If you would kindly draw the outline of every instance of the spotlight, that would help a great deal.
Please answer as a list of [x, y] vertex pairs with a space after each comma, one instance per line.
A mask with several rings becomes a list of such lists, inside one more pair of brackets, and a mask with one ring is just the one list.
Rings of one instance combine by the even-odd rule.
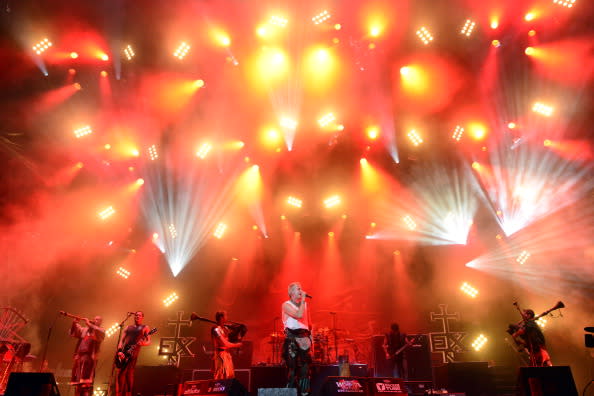
[[52, 43], [46, 38], [44, 38], [44, 39], [40, 41], [32, 47], [33, 51], [38, 55], [40, 55], [44, 52], [50, 47], [52, 46]]
[[287, 117], [282, 117], [280, 121], [280, 125], [284, 128], [291, 130], [295, 130], [296, 129], [298, 124], [297, 121], [294, 120]]
[[378, 138], [379, 136], [379, 128], [376, 126], [371, 126], [366, 129], [366, 131], [367, 137], [372, 140], [374, 140]]
[[221, 222], [221, 223], [218, 224], [213, 234], [214, 237], [218, 239], [221, 239], [223, 236], [228, 227], [227, 225]]
[[102, 77], [106, 77], [108, 75], [107, 71], [104, 70], [100, 72], [100, 74]]
[[499, 40], [495, 39], [491, 41], [491, 43], [493, 47], [498, 48], [502, 45], [501, 44]]
[[464, 132], [464, 128], [458, 125], [457, 125], [454, 130], [454, 131], [451, 138], [457, 141], [461, 141], [460, 140], [462, 137]]
[[524, 52], [525, 52], [526, 55], [530, 56], [535, 54], [535, 49], [532, 47], [527, 47]]
[[478, 352], [479, 351], [481, 350], [488, 340], [483, 334], [481, 334], [472, 342], [472, 346], [474, 350]]
[[[381, 28], [377, 26], [372, 26], [369, 30], [369, 35], [372, 37], [378, 37], [381, 33]], [[371, 48], [369, 49], [374, 49], [372, 48]]]
[[312, 22], [316, 25], [318, 25], [329, 19], [332, 16], [327, 12], [329, 11], [325, 10], [323, 11], [312, 18]]
[[76, 138], [81, 138], [92, 133], [92, 131], [91, 127], [87, 125], [88, 126], [81, 127], [77, 129], [74, 130], [74, 134]]
[[135, 183], [139, 186], [143, 185], [145, 183], [144, 180], [145, 179], [139, 178], [138, 178]]
[[109, 56], [107, 54], [103, 53], [102, 53], [100, 57], [101, 60], [103, 61], [107, 61], [109, 60]]
[[103, 220], [105, 220], [114, 214], [115, 214], [115, 211], [113, 207], [111, 206], [108, 207], [99, 212], [99, 217]]
[[536, 17], [536, 13], [531, 11], [531, 12], [526, 13], [524, 17], [524, 20], [528, 22], [534, 20]]
[[130, 45], [129, 45], [124, 49], [124, 53], [128, 61], [132, 60], [133, 57], [134, 59], [135, 53]]
[[460, 31], [461, 34], [467, 36], [465, 37], [469, 37], [472, 33], [476, 24], [475, 22], [469, 19], [467, 19], [464, 25]]
[[428, 45], [434, 39], [430, 32], [424, 27], [421, 27], [420, 29], [416, 31], [416, 34], [422, 42], [426, 45]]
[[204, 80], [200, 79], [194, 81], [194, 84], [196, 88], [200, 88], [204, 87], [205, 83]]
[[416, 229], [417, 225], [414, 221], [412, 217], [410, 215], [406, 215], [402, 219], [408, 229], [412, 231]]
[[205, 159], [205, 158], [211, 150], [212, 149], [212, 145], [209, 143], [203, 143], [199, 149], [196, 154], [200, 159]]
[[544, 317], [540, 317], [540, 318], [536, 320], [536, 322], [541, 328], [545, 328], [547, 321], [548, 320]]
[[158, 159], [159, 156], [157, 150], [156, 145], [151, 145], [147, 150], [149, 157], [149, 159], [153, 161], [157, 159]]
[[335, 115], [334, 117], [333, 113], [328, 113], [320, 118], [318, 121], [318, 123], [322, 128], [327, 126], [332, 122], [336, 120]]
[[302, 200], [292, 196], [289, 196], [287, 199], [287, 204], [297, 208], [301, 208], [302, 206]]
[[564, 6], [562, 7], [570, 8], [575, 4], [575, 0], [553, 0], [553, 3], [559, 5]]
[[125, 279], [128, 279], [131, 274], [131, 272], [122, 267], [119, 267], [117, 271], [116, 270], [117, 275], [118, 275]]
[[475, 299], [478, 294], [478, 290], [466, 282], [464, 282], [460, 288], [461, 291], [468, 296]]
[[525, 264], [525, 263], [530, 256], [530, 255], [531, 254], [526, 251], [522, 251], [518, 257], [517, 256], [516, 262], [517, 262], [522, 265]]
[[515, 129], [517, 125], [515, 124], [517, 123], [511, 122], [510, 121], [507, 125], [509, 129]]
[[112, 326], [107, 329], [106, 330], [106, 335], [108, 338], [115, 334], [117, 331], [119, 327], [119, 325], [118, 323], [114, 323]]
[[410, 141], [411, 141], [414, 146], [418, 146], [423, 143], [423, 139], [422, 138], [415, 130], [411, 130], [407, 135]]
[[330, 208], [334, 207], [340, 204], [341, 202], [340, 196], [336, 195], [334, 195], [324, 200], [324, 206], [329, 209]]
[[173, 56], [181, 60], [185, 58], [187, 54], [191, 47], [186, 42], [182, 42], [177, 48], [173, 54]]
[[275, 26], [283, 28], [287, 26], [288, 21], [286, 18], [278, 16], [274, 16], [274, 15], [270, 17], [269, 24]]
[[174, 292], [172, 292], [168, 297], [163, 300], [163, 305], [164, 303], [165, 307], [169, 307], [172, 303], [179, 299], [179, 296]]
[[533, 105], [532, 110], [533, 112], [537, 113], [546, 117], [550, 117], [552, 115], [553, 111], [553, 107], [540, 102], [537, 102]]
[[73, 59], [77, 59], [79, 55], [77, 55], [79, 54], [75, 52], [71, 52], [70, 55], [71, 58]]
[[168, 227], [169, 232], [172, 239], [175, 239], [177, 237], [177, 233], [176, 228], [174, 224], [170, 224]]

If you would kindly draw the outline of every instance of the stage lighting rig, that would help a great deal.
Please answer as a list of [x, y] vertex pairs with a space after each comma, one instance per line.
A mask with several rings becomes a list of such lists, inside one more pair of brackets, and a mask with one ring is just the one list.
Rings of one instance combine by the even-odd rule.
[[467, 37], [469, 37], [472, 33], [475, 27], [476, 24], [477, 23], [469, 19], [467, 19], [464, 25], [460, 31], [460, 34], [464, 35]]
[[38, 55], [40, 55], [50, 48], [52, 46], [52, 42], [48, 41], [50, 40], [46, 38], [44, 38], [32, 47], [33, 51]]
[[424, 43], [422, 44], [428, 45], [434, 38], [427, 28], [423, 27], [422, 27], [416, 31], [416, 34], [419, 39]]

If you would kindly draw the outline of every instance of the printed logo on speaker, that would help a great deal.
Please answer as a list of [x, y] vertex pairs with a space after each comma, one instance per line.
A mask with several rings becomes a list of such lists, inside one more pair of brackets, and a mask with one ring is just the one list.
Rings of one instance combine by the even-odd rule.
[[337, 392], [344, 393], [364, 393], [364, 391], [362, 386], [358, 380], [340, 380], [336, 382], [337, 390]]
[[378, 382], [377, 384], [376, 382], [376, 387], [377, 391], [381, 393], [402, 392], [402, 390], [399, 383], [382, 383]]

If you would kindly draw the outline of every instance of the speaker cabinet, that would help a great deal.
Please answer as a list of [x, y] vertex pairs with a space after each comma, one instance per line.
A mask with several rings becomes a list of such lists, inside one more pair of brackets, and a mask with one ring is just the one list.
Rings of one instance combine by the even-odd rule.
[[14, 372], [10, 374], [4, 396], [58, 396], [60, 395], [53, 373], [36, 373]]
[[551, 367], [521, 367], [519, 371], [518, 380], [518, 387], [522, 396], [578, 396], [578, 392], [569, 366], [553, 366]]
[[463, 392], [468, 396], [493, 396], [493, 384], [487, 362], [454, 362], [443, 364], [445, 365], [435, 367], [435, 380], [436, 388], [444, 388], [451, 392]]
[[411, 334], [406, 337], [409, 338], [415, 337], [415, 341], [412, 346], [408, 348], [403, 352], [406, 363], [407, 373], [406, 380], [415, 381], [432, 381], [433, 377], [431, 354], [429, 342], [429, 337], [425, 334]]

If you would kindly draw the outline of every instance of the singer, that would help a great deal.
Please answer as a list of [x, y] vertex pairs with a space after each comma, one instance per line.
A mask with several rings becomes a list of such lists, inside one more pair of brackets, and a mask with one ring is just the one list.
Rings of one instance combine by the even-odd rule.
[[310, 297], [307, 293], [303, 291], [299, 282], [294, 282], [288, 285], [289, 300], [282, 303], [282, 319], [284, 326], [286, 337], [283, 346], [282, 357], [286, 364], [288, 371], [287, 375], [288, 381], [287, 387], [297, 388], [300, 396], [306, 396], [311, 392], [310, 387], [310, 366], [312, 362], [311, 353], [312, 340], [311, 339], [311, 320], [306, 297]]

